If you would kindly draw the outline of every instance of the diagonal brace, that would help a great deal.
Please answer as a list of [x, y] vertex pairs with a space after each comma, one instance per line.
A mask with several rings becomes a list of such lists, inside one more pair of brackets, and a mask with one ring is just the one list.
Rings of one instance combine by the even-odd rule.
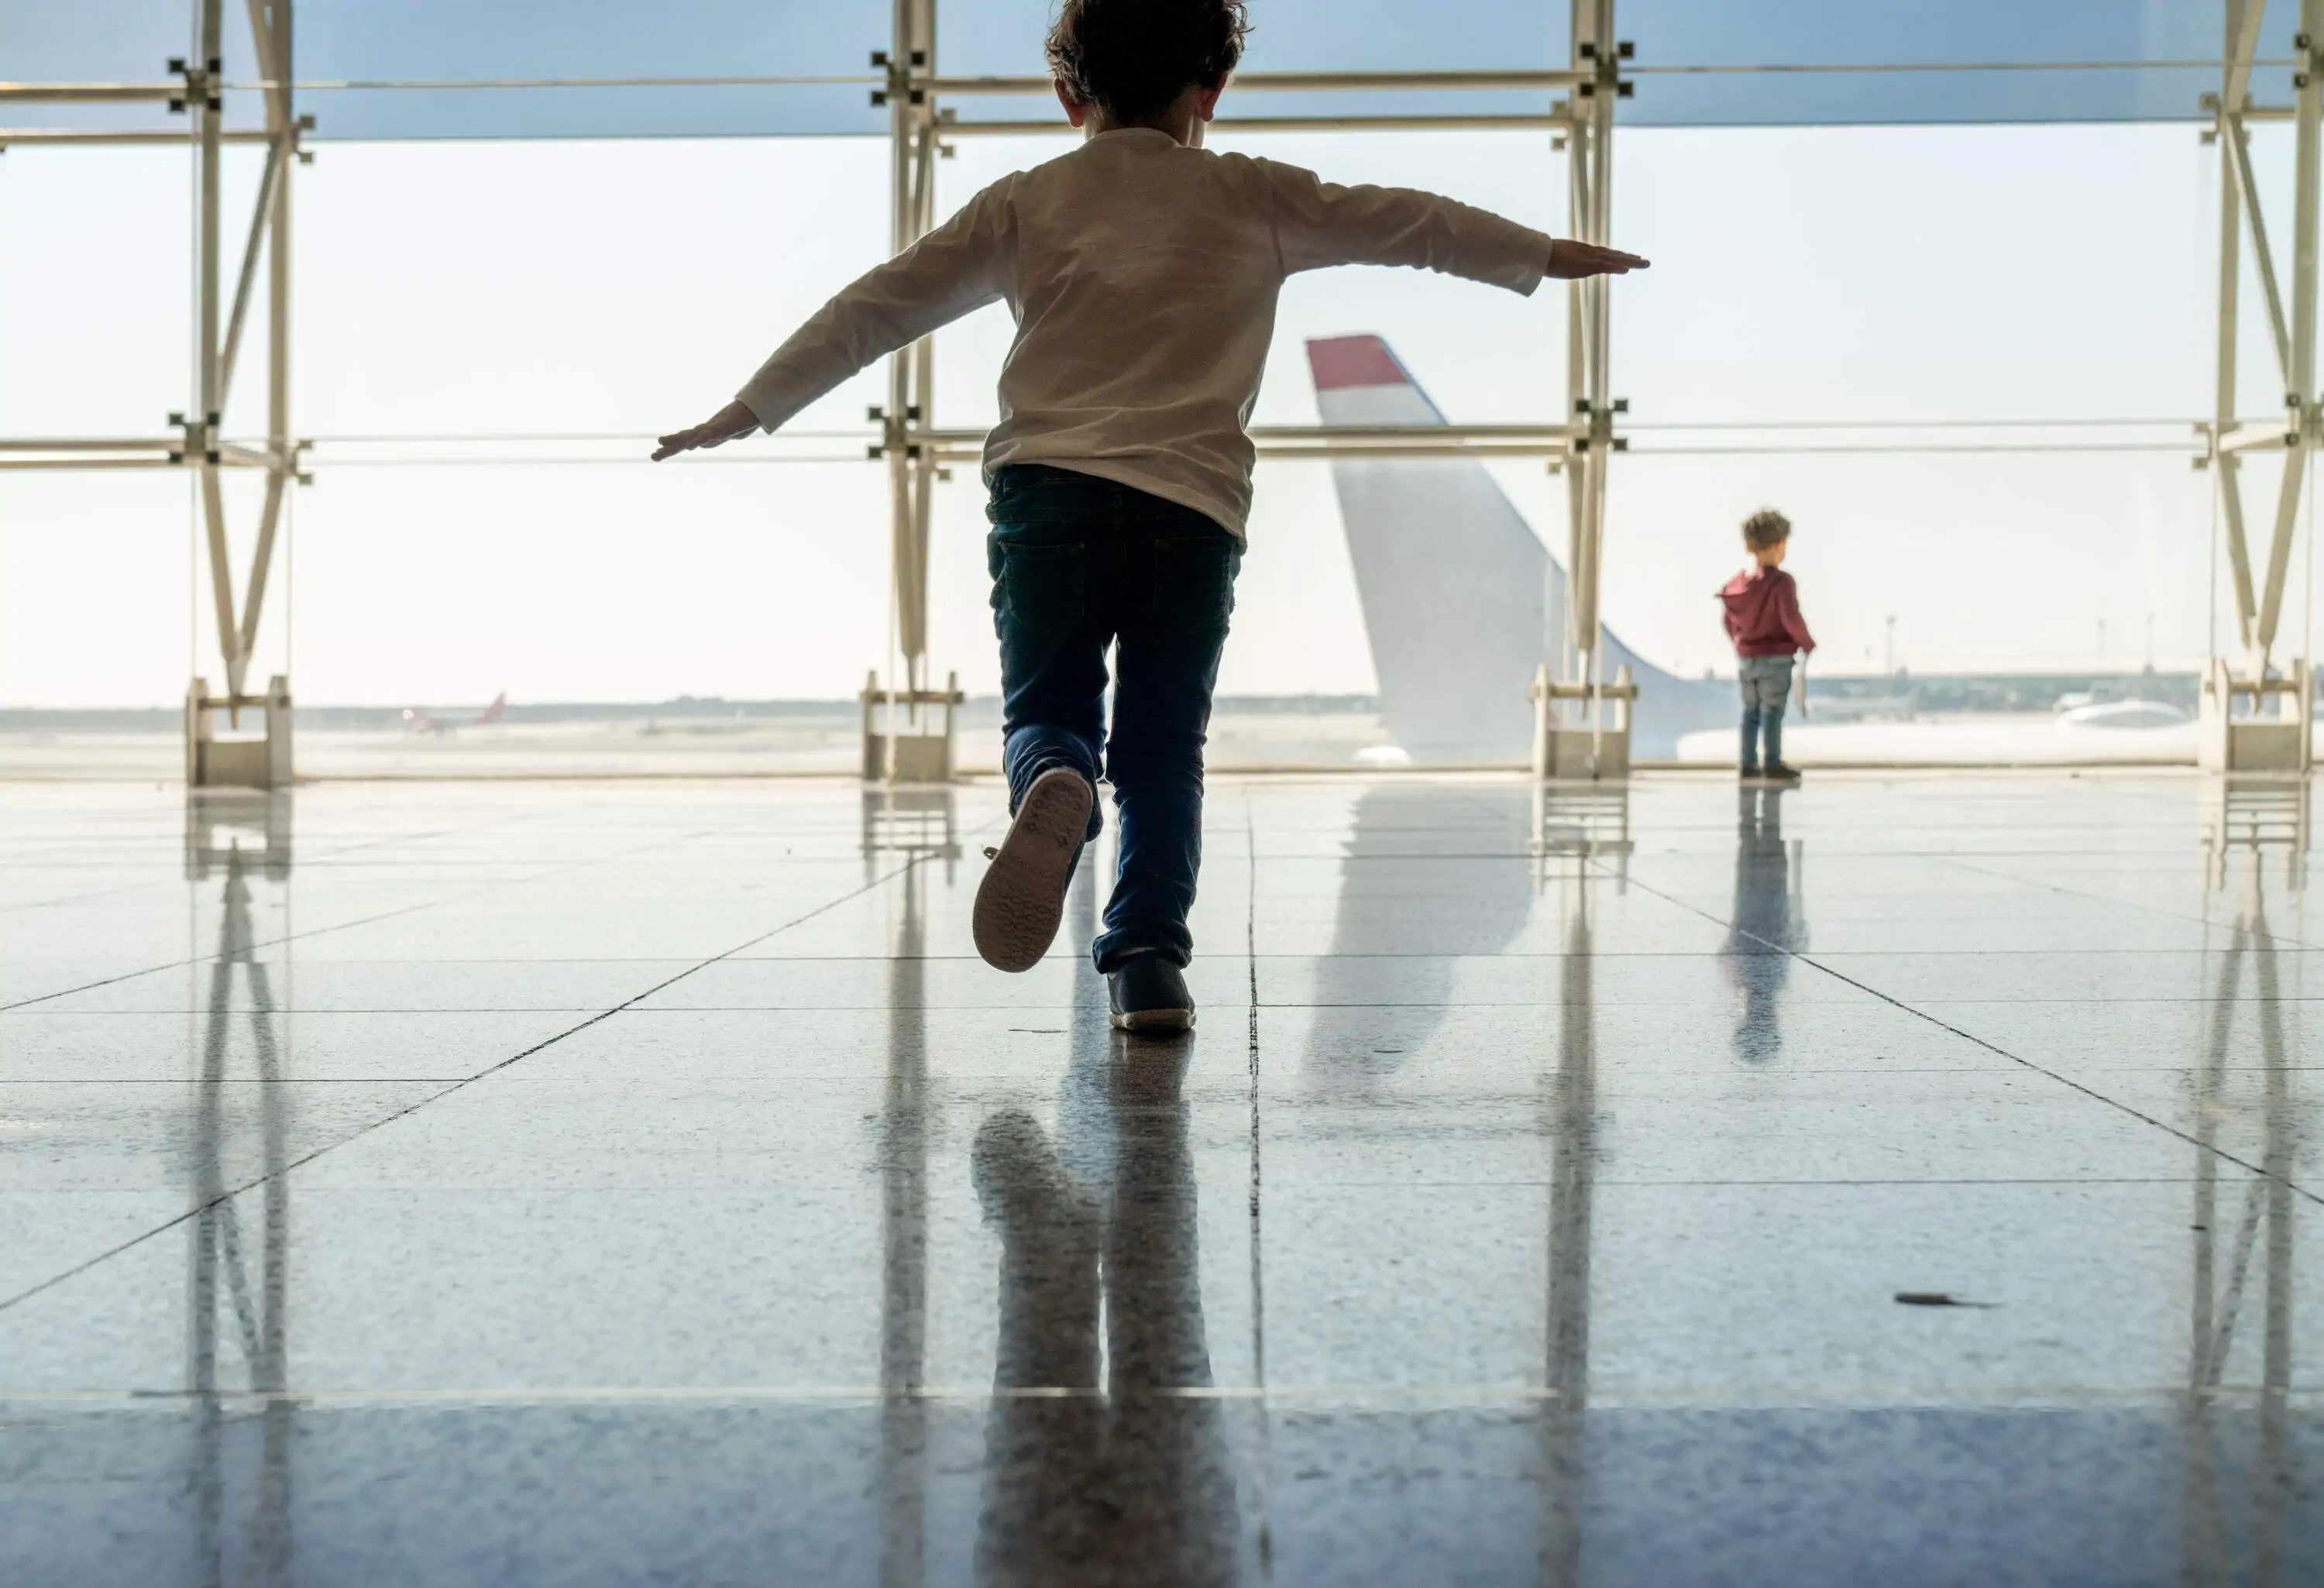
[[2255, 262], [2264, 296], [2280, 374], [2288, 390], [2292, 385], [2292, 361], [2291, 337], [2249, 154], [2247, 134], [2241, 115], [2224, 116], [2223, 146], [2241, 190], [2244, 212], [2249, 227]]
[[2296, 419], [2296, 443], [2287, 450], [2265, 580], [2251, 648], [2254, 676], [2264, 677], [2282, 614], [2292, 540], [2298, 526], [2301, 491], [2310, 452], [2316, 444], [2315, 364], [2319, 215], [2319, 176], [2324, 176], [2324, 63], [2314, 43], [2324, 32], [2324, 0], [2301, 0], [2301, 61], [2296, 72], [2295, 189], [2287, 400]]
[[2216, 484], [2222, 512], [2224, 537], [2228, 553], [2240, 642], [2247, 651], [2254, 646], [2256, 630], [2257, 608], [2240, 485], [2240, 459], [2234, 452], [2219, 452], [2215, 460]]
[[286, 162], [285, 141], [278, 139], [269, 144], [265, 165], [254, 207], [220, 361], [218, 402], [223, 412], [235, 374], [246, 317], [254, 291], [256, 269], [263, 246], [281, 246], [280, 238], [269, 243], [269, 228]]
[[2311, 446], [2303, 422], [2301, 443], [2286, 449], [2264, 588], [2255, 630], [2248, 639], [2253, 678], [2264, 678], [2270, 652], [2277, 634], [2285, 594], [2292, 546], [2298, 528], [2303, 485]]

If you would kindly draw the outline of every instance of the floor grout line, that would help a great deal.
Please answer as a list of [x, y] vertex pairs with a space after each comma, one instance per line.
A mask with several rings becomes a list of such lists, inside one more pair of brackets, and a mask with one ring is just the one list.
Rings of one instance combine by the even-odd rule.
[[1258, 909], [1258, 866], [1255, 813], [1246, 790], [1243, 800], [1246, 835], [1246, 954], [1248, 978], [1248, 1047], [1250, 1136], [1249, 1230], [1252, 1376], [1260, 1402], [1259, 1460], [1256, 1470], [1254, 1502], [1258, 1519], [1257, 1547], [1262, 1580], [1270, 1582], [1273, 1554], [1272, 1507], [1267, 1475], [1271, 1469], [1271, 1421], [1267, 1397], [1266, 1340], [1262, 1211], [1262, 1113], [1260, 1010], [1257, 932]]
[[[669, 836], [630, 850], [542, 870], [522, 877], [496, 880], [463, 892], [399, 908], [374, 915], [242, 945], [244, 953], [288, 945], [437, 908], [462, 903], [491, 893], [647, 853], [707, 835], [715, 829], [704, 829], [693, 833]], [[209, 964], [221, 956], [206, 953], [149, 966], [72, 987], [0, 1005], [1, 1014], [174, 969]], [[367, 961], [348, 963], [429, 963], [403, 961]], [[488, 961], [443, 963], [511, 963]]]
[[[537, 813], [520, 812], [474, 826], [445, 827], [347, 842], [342, 847], [324, 850], [318, 854], [299, 858], [301, 867], [327, 864], [345, 855], [401, 843], [420, 841], [458, 834], [480, 833], [529, 818]], [[85, 893], [0, 906], [0, 913], [11, 914], [82, 902], [186, 881], [181, 870], [174, 869], [168, 873], [113, 888], [96, 890]], [[119, 863], [94, 861], [89, 863]]]
[[[597, 1013], [477, 1073], [445, 1086], [340, 1139], [324, 1144], [290, 1161], [200, 1203], [169, 1220], [18, 1293], [0, 1298], [0, 1314], [69, 1280], [95, 1267], [271, 1181], [484, 1080], [619, 1013], [642, 999], [863, 895], [911, 871], [919, 862], [916, 855], [899, 867], [733, 948], [693, 965], [630, 999]], [[689, 841], [699, 833], [669, 839], [647, 848]]]
[[[2024, 887], [2132, 910], [2165, 919], [2232, 930], [2232, 924], [2215, 921], [2207, 916], [2188, 914], [2160, 906], [2125, 900], [2058, 883], [2015, 877], [1956, 858], [1950, 863], [1973, 874], [1989, 876]], [[2264, 934], [2273, 946], [2281, 946], [2295, 952], [2317, 950], [2324, 946], [2301, 937], [2269, 931]], [[2209, 954], [2214, 951], [2204, 948], [2177, 951]]]
[[[2129, 1116], [2260, 1178], [2278, 1184], [2310, 1202], [2324, 1206], [2324, 1196], [2292, 1179], [2282, 1177], [2080, 1082], [1977, 1036], [1903, 1000], [1819, 961], [1811, 954], [1786, 949], [1679, 897], [1632, 876], [1628, 881], [1639, 889], [1766, 946], [1768, 952], [1783, 954], [1997, 1056]], [[1603, 863], [1590, 862], [1603, 872]]]

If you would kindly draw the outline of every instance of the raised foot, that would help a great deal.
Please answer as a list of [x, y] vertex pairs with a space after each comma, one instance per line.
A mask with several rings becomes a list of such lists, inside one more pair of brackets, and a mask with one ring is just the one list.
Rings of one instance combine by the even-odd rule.
[[1042, 774], [1028, 790], [979, 887], [973, 915], [973, 935], [980, 956], [997, 969], [1014, 974], [1029, 970], [1042, 959], [1053, 941], [1062, 919], [1065, 892], [1085, 836], [1094, 794], [1089, 782], [1074, 771], [1058, 767]]

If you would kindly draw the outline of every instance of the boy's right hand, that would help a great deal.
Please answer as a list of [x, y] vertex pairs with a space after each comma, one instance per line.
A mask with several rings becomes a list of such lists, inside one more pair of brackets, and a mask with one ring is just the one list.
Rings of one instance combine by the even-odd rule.
[[759, 428], [759, 421], [752, 411], [739, 401], [730, 403], [707, 421], [659, 438], [658, 447], [651, 456], [653, 461], [659, 461], [687, 450], [714, 448]]
[[1573, 280], [1603, 275], [1618, 275], [1649, 267], [1650, 262], [1643, 257], [1610, 248], [1567, 239], [1554, 240], [1545, 274], [1550, 278]]

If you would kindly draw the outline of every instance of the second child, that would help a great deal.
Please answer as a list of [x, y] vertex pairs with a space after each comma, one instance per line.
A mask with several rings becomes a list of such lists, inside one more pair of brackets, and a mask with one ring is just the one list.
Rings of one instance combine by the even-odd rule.
[[1782, 730], [1794, 671], [1794, 654], [1812, 653], [1816, 644], [1801, 614], [1795, 581], [1782, 569], [1793, 525], [1782, 513], [1770, 509], [1753, 513], [1742, 526], [1743, 539], [1754, 562], [1720, 589], [1726, 630], [1737, 651], [1742, 706], [1739, 768], [1742, 777], [1796, 781], [1801, 774], [1782, 760]]

